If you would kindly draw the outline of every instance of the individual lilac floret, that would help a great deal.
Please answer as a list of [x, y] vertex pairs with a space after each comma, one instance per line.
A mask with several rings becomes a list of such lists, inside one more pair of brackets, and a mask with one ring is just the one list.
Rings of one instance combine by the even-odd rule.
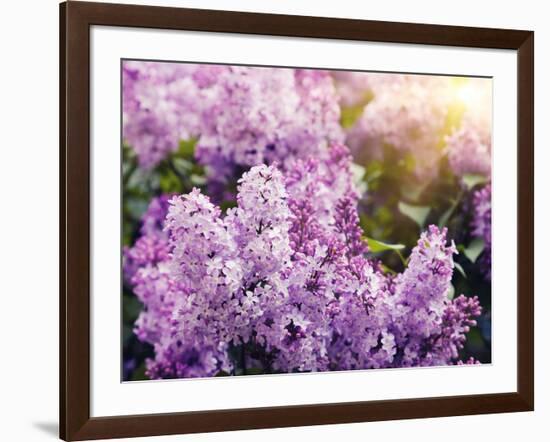
[[480, 262], [481, 268], [487, 280], [491, 280], [491, 249], [492, 243], [491, 239], [492, 235], [492, 224], [491, 193], [492, 193], [490, 183], [481, 189], [474, 192], [473, 201], [473, 207], [474, 213], [471, 226], [472, 230], [471, 233], [473, 237], [483, 238], [484, 244], [484, 250], [480, 258]]

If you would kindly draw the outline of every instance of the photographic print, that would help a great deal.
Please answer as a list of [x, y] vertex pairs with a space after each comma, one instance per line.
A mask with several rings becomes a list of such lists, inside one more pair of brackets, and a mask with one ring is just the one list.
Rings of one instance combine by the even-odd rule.
[[121, 376], [124, 381], [423, 367], [491, 363], [491, 224], [492, 79], [405, 73], [335, 71], [318, 69], [205, 64], [135, 60], [121, 60], [122, 190], [122, 337]]

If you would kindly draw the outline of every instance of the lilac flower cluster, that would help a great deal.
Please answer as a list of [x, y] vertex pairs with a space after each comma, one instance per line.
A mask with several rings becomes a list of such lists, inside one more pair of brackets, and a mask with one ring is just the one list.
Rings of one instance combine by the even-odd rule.
[[222, 67], [175, 63], [157, 63], [125, 61], [122, 68], [122, 78], [123, 138], [134, 150], [138, 158], [140, 166], [147, 169], [155, 166], [170, 153], [177, 150], [180, 140], [186, 140], [196, 136], [200, 133], [202, 109], [214, 100], [209, 90], [213, 80]]
[[140, 235], [132, 247], [125, 247], [123, 251], [124, 257], [124, 276], [126, 282], [132, 283], [133, 277], [144, 268], [150, 266], [154, 267], [159, 263], [167, 260], [169, 251], [166, 236], [163, 232], [164, 221], [168, 208], [168, 202], [172, 196], [169, 195], [163, 195], [152, 199], [145, 213], [143, 214], [139, 231]]
[[286, 165], [294, 158], [305, 158], [311, 155], [322, 155], [327, 149], [329, 142], [343, 141], [343, 133], [339, 123], [340, 110], [332, 79], [327, 71], [271, 68], [135, 62], [125, 62], [123, 68], [123, 88], [124, 138], [136, 152], [141, 166], [146, 168], [154, 166], [177, 148], [180, 140], [197, 138], [196, 159], [205, 166], [211, 179], [222, 181], [233, 174], [236, 167], [247, 168], [254, 165], [278, 161], [280, 166]]
[[[359, 106], [368, 99], [361, 115], [347, 133], [347, 142], [353, 150], [356, 157], [369, 159], [383, 159], [384, 148], [390, 146], [400, 153], [402, 160], [410, 160], [417, 178], [426, 183], [438, 173], [440, 160], [446, 155], [452, 173], [460, 180], [468, 175], [478, 175], [489, 181], [491, 176], [492, 90], [491, 82], [484, 79], [452, 79], [443, 77], [347, 72], [335, 73], [337, 89], [343, 106]], [[491, 232], [490, 187], [474, 197], [474, 208], [476, 212], [472, 226], [472, 236], [485, 239], [486, 248], [480, 259], [482, 271], [490, 281], [491, 255]]]
[[[284, 174], [275, 166], [260, 165], [251, 168], [239, 181], [236, 207], [224, 213], [198, 190], [171, 198], [165, 219], [162, 213], [166, 206], [156, 201], [145, 217], [143, 235], [125, 255], [135, 293], [145, 307], [136, 324], [136, 336], [154, 346], [155, 359], [148, 361], [147, 372], [150, 378], [212, 376], [221, 371], [234, 372], [237, 364], [234, 355], [240, 351], [239, 369], [256, 367], [265, 372], [297, 372], [452, 364], [457, 362], [467, 332], [481, 312], [477, 298], [456, 297], [452, 302], [448, 297], [453, 268], [454, 244], [446, 245], [446, 230], [432, 226], [422, 234], [403, 273], [395, 276], [384, 275], [377, 263], [368, 258], [368, 250], [358, 223], [357, 206], [358, 193], [351, 183], [351, 158], [345, 147], [334, 144], [326, 157], [296, 161]], [[157, 237], [163, 248], [152, 242], [141, 244], [142, 238]], [[163, 231], [158, 228], [164, 219]]]
[[395, 81], [395, 76], [382, 73], [372, 73], [348, 71], [335, 71], [332, 76], [335, 79], [336, 87], [341, 105], [347, 107], [359, 105], [369, 98], [370, 95], [386, 85], [391, 85]]
[[482, 238], [484, 242], [484, 250], [480, 258], [482, 271], [485, 275], [486, 279], [490, 281], [491, 277], [491, 249], [492, 225], [491, 196], [492, 192], [490, 183], [481, 189], [475, 192], [473, 196], [473, 203], [474, 213], [472, 221], [471, 230], [472, 236]]
[[[348, 132], [346, 141], [358, 155], [367, 155], [371, 158], [381, 158], [384, 146], [391, 146], [403, 155], [409, 155], [414, 161], [414, 171], [419, 179], [429, 179], [437, 173], [439, 160], [446, 154], [454, 174], [461, 177], [467, 174], [490, 175], [491, 167], [491, 83], [483, 79], [453, 79], [448, 77], [349, 72], [339, 72], [334, 74], [341, 104], [345, 107], [360, 105], [367, 102], [361, 115]], [[458, 127], [452, 128], [457, 122], [452, 120], [460, 107], [464, 113], [458, 121]]]
[[466, 107], [459, 126], [446, 140], [446, 150], [451, 168], [456, 176], [461, 177], [468, 174], [480, 175], [491, 178], [491, 167], [492, 103], [492, 94], [491, 83], [486, 80], [478, 79], [470, 79], [462, 90], [466, 92]]
[[361, 115], [347, 134], [347, 142], [356, 153], [366, 152], [372, 158], [381, 158], [384, 146], [390, 146], [403, 156], [409, 155], [414, 161], [414, 173], [420, 179], [431, 179], [437, 172], [442, 153], [441, 145], [452, 96], [449, 80], [445, 77], [431, 76], [373, 74], [365, 73], [350, 73], [340, 78], [339, 89], [345, 103], [349, 101], [347, 89], [355, 90], [355, 96], [361, 96], [356, 89], [359, 83], [374, 96], [364, 109]]
[[479, 129], [477, 124], [465, 122], [460, 128], [447, 138], [447, 146], [449, 163], [455, 175], [459, 177], [469, 174], [487, 176], [491, 175], [491, 137], [490, 132], [484, 131]]

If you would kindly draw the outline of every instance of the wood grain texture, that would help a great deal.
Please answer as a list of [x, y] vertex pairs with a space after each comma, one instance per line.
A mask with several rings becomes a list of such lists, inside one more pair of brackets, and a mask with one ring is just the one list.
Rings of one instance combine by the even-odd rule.
[[[311, 425], [534, 410], [534, 280], [533, 276], [534, 246], [534, 184], [533, 173], [534, 151], [534, 63], [534, 34], [525, 31], [309, 17], [80, 2], [72, 1], [60, 5], [60, 324], [60, 437], [65, 440], [77, 440]], [[89, 29], [91, 25], [120, 26], [271, 35], [297, 37], [511, 49], [518, 52], [518, 292], [518, 391], [496, 394], [365, 402], [146, 415], [90, 418], [90, 229], [89, 62]]]

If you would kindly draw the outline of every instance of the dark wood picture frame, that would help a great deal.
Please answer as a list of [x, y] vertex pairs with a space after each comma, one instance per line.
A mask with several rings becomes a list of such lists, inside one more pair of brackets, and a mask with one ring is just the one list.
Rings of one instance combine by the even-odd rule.
[[[96, 3], [72, 1], [60, 4], [60, 438], [67, 440], [76, 440], [312, 425], [504, 412], [529, 411], [534, 409], [534, 177], [534, 34], [530, 31], [492, 29], [310, 17]], [[517, 214], [518, 274], [517, 301], [518, 312], [517, 391], [493, 394], [360, 402], [337, 404], [292, 406], [131, 416], [90, 417], [90, 147], [89, 139], [90, 29], [92, 25], [171, 29], [299, 37], [508, 49], [517, 50], [518, 62], [518, 210]]]

